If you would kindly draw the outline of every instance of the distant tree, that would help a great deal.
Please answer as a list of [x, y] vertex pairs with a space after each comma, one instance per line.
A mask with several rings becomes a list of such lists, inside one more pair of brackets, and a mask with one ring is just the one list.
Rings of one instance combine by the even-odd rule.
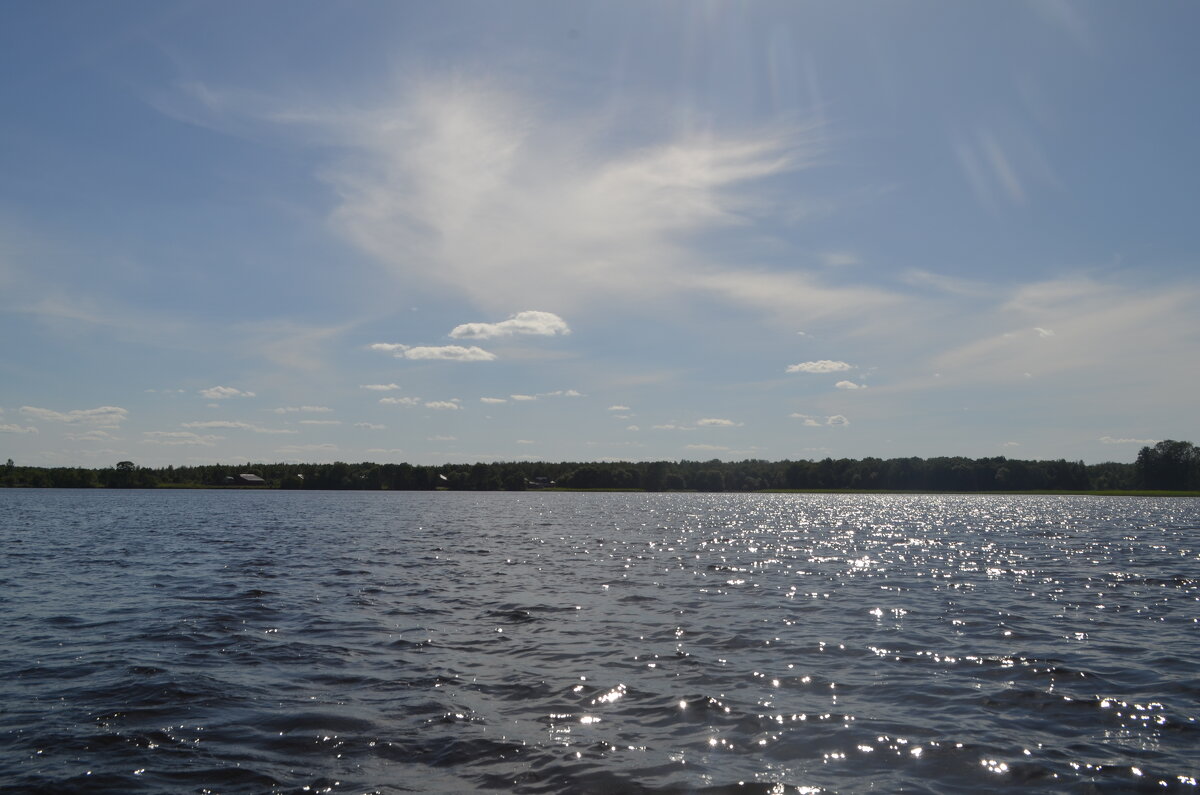
[[1190, 442], [1171, 440], [1162, 440], [1152, 447], [1144, 447], [1139, 453], [1135, 465], [1139, 482], [1145, 488], [1171, 490], [1183, 490], [1200, 486], [1200, 450]]

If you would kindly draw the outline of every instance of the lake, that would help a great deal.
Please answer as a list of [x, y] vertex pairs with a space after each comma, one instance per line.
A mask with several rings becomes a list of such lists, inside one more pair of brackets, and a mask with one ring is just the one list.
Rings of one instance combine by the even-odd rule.
[[540, 493], [0, 490], [0, 789], [23, 792], [578, 792], [709, 793], [1196, 792], [1200, 751], [1200, 500], [1124, 497]]

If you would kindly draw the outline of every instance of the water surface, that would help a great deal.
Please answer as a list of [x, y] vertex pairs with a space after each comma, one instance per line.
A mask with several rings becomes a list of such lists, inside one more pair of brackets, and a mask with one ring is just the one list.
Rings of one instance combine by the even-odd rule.
[[1196, 792], [1200, 653], [1200, 500], [1187, 499], [977, 496], [151, 491], [145, 492], [0, 490], [0, 786], [28, 792], [706, 792]]

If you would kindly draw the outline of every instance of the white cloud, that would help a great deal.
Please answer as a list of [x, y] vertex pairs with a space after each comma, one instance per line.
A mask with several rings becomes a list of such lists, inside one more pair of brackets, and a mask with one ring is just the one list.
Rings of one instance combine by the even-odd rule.
[[481, 397], [480, 401], [487, 404], [500, 404], [508, 402], [503, 398], [485, 397]]
[[384, 430], [388, 427], [386, 425], [367, 422], [358, 422], [354, 423], [354, 427], [372, 430]]
[[368, 346], [370, 350], [383, 352], [396, 353], [400, 354], [407, 350], [410, 346], [397, 343], [374, 343]]
[[639, 426], [635, 424], [625, 427], [627, 431], [640, 431], [640, 426]]
[[1034, 327], [1034, 331], [1038, 333], [1039, 337], [1043, 338], [1047, 338], [1055, 336], [1055, 331], [1039, 327]]
[[321, 413], [332, 412], [331, 408], [323, 406], [296, 406], [291, 407], [281, 407], [273, 409], [273, 412], [277, 414], [300, 413]]
[[438, 360], [468, 362], [489, 361], [496, 360], [497, 356], [476, 346], [468, 347], [453, 345], [445, 346], [422, 346], [408, 347], [394, 354], [398, 358], [404, 358], [412, 360]]
[[509, 396], [515, 401], [532, 401], [537, 400], [537, 395], [513, 394]]
[[820, 427], [822, 424], [814, 416], [797, 413], [792, 413], [789, 417], [803, 420], [803, 425], [810, 427]]
[[342, 424], [341, 420], [300, 420], [298, 424], [305, 425], [321, 425], [325, 426]]
[[701, 451], [725, 451], [729, 449], [728, 447], [718, 445], [706, 444], [690, 444], [685, 445], [685, 449]]
[[184, 428], [207, 429], [230, 429], [247, 430], [264, 434], [294, 434], [299, 432], [291, 429], [274, 429], [240, 421], [214, 420], [212, 421], [186, 422], [181, 424]]
[[452, 400], [450, 401], [429, 401], [423, 404], [427, 408], [435, 410], [458, 410], [462, 408], [457, 401]]
[[629, 411], [631, 410], [629, 406], [619, 405], [615, 405], [608, 407], [607, 411]]
[[19, 434], [38, 433], [38, 429], [33, 426], [25, 426], [25, 427], [14, 424], [0, 424], [0, 433], [14, 433]]
[[1109, 436], [1104, 436], [1099, 439], [1101, 443], [1110, 445], [1115, 444], [1127, 444], [1150, 445], [1156, 444], [1161, 440], [1153, 439], [1121, 438], [1116, 438]]
[[397, 448], [369, 448], [364, 451], [369, 454], [400, 454], [404, 452], [403, 449]]
[[104, 406], [92, 409], [82, 410], [74, 410], [64, 413], [43, 408], [28, 406], [22, 406], [19, 410], [23, 415], [45, 421], [67, 423], [71, 424], [80, 423], [96, 425], [102, 427], [115, 427], [128, 418], [128, 411], [123, 408], [112, 406]]
[[569, 389], [567, 390], [559, 390], [538, 394], [539, 397], [584, 397], [583, 394], [573, 389]]
[[792, 413], [789, 417], [803, 420], [803, 425], [810, 427], [835, 426], [846, 426], [850, 424], [849, 420], [842, 415], [833, 415], [822, 418], [799, 413]]
[[146, 438], [141, 443], [175, 446], [184, 445], [215, 446], [215, 442], [226, 438], [218, 435], [201, 435], [191, 432], [179, 432], [151, 431], [142, 433]]
[[387, 384], [368, 384], [360, 385], [361, 389], [376, 391], [394, 391], [402, 388], [398, 385], [393, 383]]
[[456, 437], [448, 435], [436, 435], [428, 438], [427, 437], [427, 441], [456, 441]]
[[697, 426], [712, 427], [734, 427], [741, 424], [728, 419], [716, 418], [705, 418], [697, 421]]
[[103, 429], [94, 429], [89, 431], [81, 433], [69, 433], [65, 434], [66, 438], [75, 441], [88, 441], [105, 442], [118, 441], [120, 438], [115, 436], [108, 431]]
[[691, 426], [682, 426], [674, 424], [659, 424], [651, 426], [653, 430], [667, 430], [690, 431], [695, 430], [695, 428]]
[[[426, 77], [389, 94], [387, 104], [368, 109], [321, 112], [282, 110], [272, 120], [318, 129], [321, 136], [343, 146], [347, 156], [321, 170], [339, 201], [331, 222], [350, 242], [392, 268], [400, 279], [442, 282], [478, 305], [499, 312], [530, 302], [570, 309], [596, 306], [598, 295], [652, 302], [665, 293], [693, 292], [794, 317], [857, 316], [895, 298], [872, 288], [828, 286], [805, 273], [755, 271], [742, 266], [745, 256], [722, 262], [697, 238], [712, 231], [793, 215], [792, 201], [785, 207], [769, 183], [764, 188], [754, 183], [809, 168], [825, 148], [819, 125], [778, 128], [737, 136], [704, 129], [626, 145], [627, 113], [640, 112], [631, 105], [610, 105], [600, 126], [596, 116], [545, 115], [537, 105], [500, 89], [495, 81]], [[469, 324], [462, 334], [489, 333], [496, 324]]]
[[420, 404], [420, 398], [408, 397], [397, 398], [391, 397], [389, 398], [383, 398], [379, 400], [379, 404], [386, 405], [415, 406]]
[[549, 336], [571, 333], [567, 323], [558, 315], [549, 312], [529, 310], [517, 313], [506, 320], [498, 323], [468, 323], [457, 326], [450, 333], [451, 338], [484, 339], [513, 335], [532, 335]]
[[254, 397], [256, 393], [248, 391], [243, 391], [236, 388], [224, 386], [215, 386], [208, 388], [199, 390], [199, 394], [208, 399], [213, 400], [227, 399], [237, 397]]
[[852, 366], [846, 362], [826, 360], [813, 361], [803, 362], [791, 365], [786, 368], [786, 373], [799, 373], [797, 372], [820, 374], [851, 370]]
[[517, 439], [516, 442], [518, 444], [527, 445], [531, 445], [537, 443], [533, 440], [521, 439]]
[[836, 388], [846, 390], [857, 390], [866, 388], [865, 385], [858, 384], [847, 380], [837, 381], [835, 385]]

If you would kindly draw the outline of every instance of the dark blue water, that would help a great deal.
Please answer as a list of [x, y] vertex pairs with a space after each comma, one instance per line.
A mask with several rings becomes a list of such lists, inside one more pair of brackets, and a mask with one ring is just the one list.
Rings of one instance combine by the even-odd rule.
[[14, 792], [787, 792], [1195, 792], [1200, 756], [1200, 500], [1139, 498], [741, 495], [25, 491], [0, 489], [0, 786]]

